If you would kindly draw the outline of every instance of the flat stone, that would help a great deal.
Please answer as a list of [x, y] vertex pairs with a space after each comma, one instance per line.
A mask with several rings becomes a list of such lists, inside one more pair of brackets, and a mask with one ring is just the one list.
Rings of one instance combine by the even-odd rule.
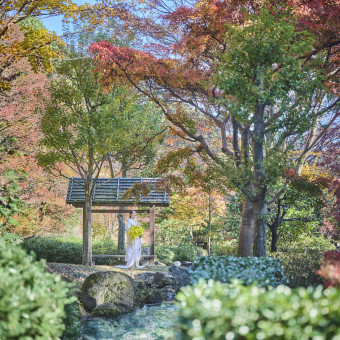
[[174, 266], [179, 267], [181, 266], [181, 262], [179, 261], [175, 261], [173, 264]]

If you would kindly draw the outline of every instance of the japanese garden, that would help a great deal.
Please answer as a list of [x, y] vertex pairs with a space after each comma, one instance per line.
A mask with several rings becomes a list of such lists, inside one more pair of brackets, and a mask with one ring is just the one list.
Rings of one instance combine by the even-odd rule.
[[340, 2], [333, 0], [129, 0], [121, 2], [113, 0], [3, 0], [0, 7], [0, 339], [83, 339], [87, 340], [104, 339], [187, 339], [204, 340], [262, 339], [340, 340], [340, 116], [339, 112]]

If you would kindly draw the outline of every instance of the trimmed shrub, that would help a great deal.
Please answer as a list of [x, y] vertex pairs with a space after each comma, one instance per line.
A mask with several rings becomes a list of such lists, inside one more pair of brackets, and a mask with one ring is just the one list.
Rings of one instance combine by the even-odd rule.
[[250, 285], [254, 283], [264, 287], [267, 286], [276, 286], [287, 283], [283, 267], [279, 260], [266, 257], [261, 258], [251, 257], [242, 258], [230, 256], [228, 257], [217, 257], [213, 256], [209, 257], [200, 257], [191, 272], [191, 283], [196, 283], [200, 278], [207, 280], [211, 279], [227, 283], [229, 283], [234, 279], [238, 279], [245, 285]]
[[177, 261], [195, 261], [197, 257], [197, 253], [196, 248], [194, 245], [190, 244], [185, 244], [181, 245], [177, 245], [179, 246], [173, 248], [174, 254], [175, 252], [174, 260]]
[[319, 251], [313, 250], [307, 250], [302, 252], [283, 252], [271, 253], [272, 257], [280, 260], [284, 268], [285, 275], [286, 275], [289, 281], [289, 286], [292, 288], [299, 287], [301, 286], [306, 287], [311, 285], [316, 286], [322, 284], [322, 278], [316, 274], [317, 271], [320, 267], [322, 260], [323, 253]]
[[335, 287], [340, 288], [340, 251], [329, 251], [324, 254], [324, 259], [321, 268], [316, 272], [324, 278], [325, 282], [324, 281], [325, 287]]
[[195, 248], [196, 250], [197, 257], [208, 256], [208, 250], [201, 247], [197, 247]]
[[[48, 262], [57, 263], [61, 263], [82, 264], [82, 239], [78, 238], [46, 238], [36, 237], [32, 238], [24, 239], [21, 245], [29, 254], [31, 251], [35, 252], [37, 260], [44, 259]], [[113, 255], [118, 254], [118, 250], [114, 247], [114, 243], [109, 239], [105, 239], [101, 240], [93, 240], [93, 254], [101, 254], [105, 255], [109, 254]], [[118, 259], [96, 259], [96, 264], [101, 265], [113, 265], [118, 263]]]
[[175, 252], [173, 251], [171, 247], [159, 246], [157, 247], [156, 245], [155, 249], [155, 253], [158, 260], [163, 263], [167, 265], [171, 265], [174, 261], [175, 256]]
[[65, 314], [64, 307], [77, 299], [69, 295], [69, 284], [61, 280], [59, 276], [53, 275], [45, 271], [44, 265], [44, 261], [35, 262], [33, 256], [28, 256], [24, 250], [14, 244], [6, 243], [0, 239], [0, 339], [55, 339], [60, 337], [65, 327], [63, 321]]
[[212, 255], [219, 256], [236, 256], [237, 252], [237, 241], [235, 240], [231, 240], [229, 241], [225, 241], [222, 243], [215, 245], [212, 246], [211, 251]]
[[211, 340], [254, 339], [316, 339], [323, 340], [340, 338], [339, 318], [340, 302], [340, 289], [323, 289], [322, 286], [316, 287], [291, 289], [286, 286], [280, 286], [268, 289], [251, 286], [247, 287], [237, 282], [228, 285], [218, 282], [200, 280], [198, 284], [184, 287], [177, 296], [180, 306], [177, 326], [181, 333], [181, 339], [207, 339]]
[[331, 240], [326, 238], [322, 235], [316, 236], [318, 235], [313, 235], [309, 236], [304, 234], [302, 234], [291, 242], [287, 243], [283, 241], [279, 243], [278, 249], [279, 251], [290, 252], [302, 252], [311, 251], [321, 253], [331, 250], [335, 250], [335, 246]]
[[177, 245], [179, 246], [173, 248], [173, 250], [175, 253], [174, 260], [177, 261], [188, 261], [192, 262], [196, 260], [198, 251], [198, 248], [191, 244], [185, 244], [181, 245]]
[[[122, 255], [120, 253], [111, 239], [103, 239], [101, 240], [93, 240], [92, 248], [93, 250], [93, 254], [112, 255]], [[119, 261], [118, 259], [102, 258], [96, 258], [95, 260], [95, 264], [98, 265], [116, 265], [120, 262]]]
[[60, 263], [64, 263], [81, 264], [82, 260], [82, 250], [81, 239], [79, 243], [78, 239], [66, 240], [51, 238], [47, 238], [35, 237], [26, 239], [25, 238], [21, 245], [29, 254], [32, 250], [36, 255], [37, 260], [44, 259], [48, 262]]
[[197, 257], [207, 255], [207, 250], [200, 247], [195, 246], [191, 244], [184, 244], [176, 246], [173, 247], [159, 246], [155, 248], [155, 253], [158, 260], [170, 266], [174, 261], [188, 261], [192, 262], [196, 261]]

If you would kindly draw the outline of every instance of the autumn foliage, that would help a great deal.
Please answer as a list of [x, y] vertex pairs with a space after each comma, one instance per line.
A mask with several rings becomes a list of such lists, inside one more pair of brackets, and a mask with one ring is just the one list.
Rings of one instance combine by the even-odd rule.
[[[5, 72], [11, 79], [11, 87], [4, 93], [0, 95], [0, 153], [1, 199], [0, 205], [2, 206], [4, 215], [0, 217], [2, 221], [7, 220], [6, 229], [21, 235], [29, 236], [43, 232], [59, 231], [64, 229], [64, 221], [68, 219], [74, 211], [72, 208], [66, 206], [64, 199], [65, 191], [65, 183], [56, 180], [37, 165], [36, 155], [39, 148], [39, 142], [42, 134], [39, 128], [41, 116], [36, 110], [38, 106], [43, 107], [43, 100], [49, 96], [49, 81], [45, 74], [34, 69], [27, 56], [22, 56], [7, 67]], [[12, 34], [11, 39], [16, 43], [24, 40], [24, 34], [18, 25], [12, 24], [11, 29]], [[6, 213], [10, 214], [10, 219], [6, 217]]]
[[316, 273], [320, 275], [324, 278], [326, 287], [333, 287], [340, 288], [340, 252], [338, 251], [329, 251], [324, 254], [324, 260], [321, 267]]
[[[330, 95], [336, 93], [336, 76], [338, 70], [334, 63], [338, 57], [337, 23], [335, 19], [338, 8], [333, 1], [306, 2], [302, 1], [222, 1], [202, 0], [186, 6], [180, 6], [173, 2], [172, 7], [157, 3], [151, 11], [153, 15], [146, 19], [130, 11], [134, 18], [130, 26], [150, 41], [138, 49], [115, 46], [106, 41], [91, 44], [89, 50], [96, 60], [104, 88], [109, 90], [114, 82], [122, 82], [134, 87], [159, 105], [176, 135], [192, 145], [170, 152], [158, 165], [160, 169], [179, 167], [190, 168], [195, 156], [200, 157], [228, 186], [241, 191], [244, 197], [239, 253], [249, 257], [252, 252], [249, 240], [254, 238], [254, 254], [265, 256], [265, 214], [267, 202], [275, 201], [284, 191], [285, 186], [271, 197], [267, 197], [268, 189], [279, 177], [291, 180], [284, 176], [284, 167], [290, 162], [288, 154], [294, 137], [302, 143], [300, 155], [292, 162], [296, 173], [323, 132], [316, 129], [320, 118], [328, 111], [333, 120], [336, 115], [335, 109], [338, 101]], [[201, 124], [203, 118], [211, 130], [202, 132]]]

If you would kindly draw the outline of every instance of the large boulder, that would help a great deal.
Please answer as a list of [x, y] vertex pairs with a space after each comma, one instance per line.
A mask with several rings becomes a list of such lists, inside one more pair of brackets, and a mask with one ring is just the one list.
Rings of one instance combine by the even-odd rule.
[[151, 288], [148, 292], [148, 294], [145, 300], [144, 299], [144, 303], [149, 304], [153, 304], [160, 303], [163, 301], [163, 297], [161, 292], [160, 290], [155, 288]]
[[190, 279], [190, 275], [187, 268], [182, 267], [178, 267], [174, 265], [169, 268], [169, 271], [172, 275], [176, 283], [176, 286], [177, 290], [183, 286], [185, 286], [188, 284], [189, 284]]
[[144, 306], [149, 295], [150, 288], [150, 284], [144, 281], [135, 281], [134, 283], [135, 287], [134, 306], [140, 308]]
[[80, 299], [86, 310], [98, 315], [117, 315], [129, 312], [133, 309], [134, 303], [134, 282], [132, 278], [124, 273], [110, 271], [108, 272], [99, 272], [89, 275], [85, 280], [81, 288]]
[[157, 288], [162, 288], [166, 286], [171, 286], [176, 284], [174, 279], [173, 276], [166, 273], [160, 272], [156, 272], [154, 276], [152, 283], [151, 281], [151, 286]]

